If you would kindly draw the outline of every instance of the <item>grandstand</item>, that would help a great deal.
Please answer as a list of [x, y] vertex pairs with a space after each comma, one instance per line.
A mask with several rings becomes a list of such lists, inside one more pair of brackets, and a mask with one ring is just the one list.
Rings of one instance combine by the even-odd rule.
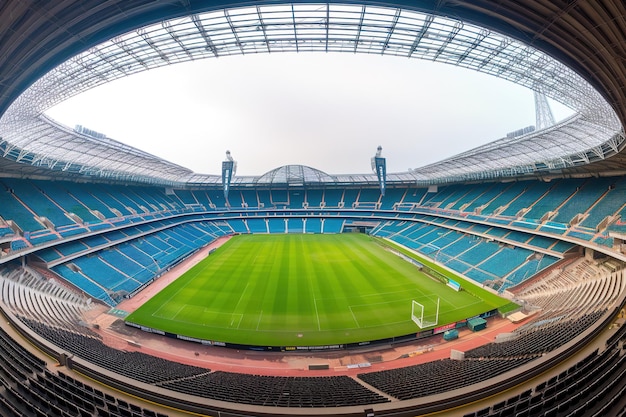
[[[10, 416], [163, 416], [190, 413], [209, 415], [412, 415], [429, 413], [465, 416], [626, 416], [625, 314], [626, 214], [624, 155], [626, 111], [626, 76], [623, 71], [626, 6], [621, 1], [567, 2], [529, 0], [521, 10], [515, 0], [475, 1], [415, 5], [411, 2], [250, 3], [189, 1], [179, 2], [63, 0], [50, 5], [11, 1], [0, 7], [3, 41], [0, 46], [0, 305], [4, 318], [0, 336], [0, 414]], [[173, 63], [236, 54], [279, 51], [374, 53], [447, 63], [493, 75], [520, 84], [570, 107], [576, 113], [566, 120], [525, 131], [415, 170], [388, 174], [384, 196], [375, 174], [334, 175], [301, 165], [287, 165], [258, 176], [233, 176], [227, 196], [220, 175], [203, 175], [101, 135], [96, 137], [63, 126], [43, 114], [45, 110], [66, 98], [126, 75]], [[382, 239], [394, 250], [441, 280], [454, 275], [512, 301], [519, 309], [486, 316], [492, 343], [479, 343], [464, 321], [387, 340], [364, 340], [351, 346], [282, 346], [280, 351], [257, 352], [259, 346], [217, 344], [212, 341], [171, 341], [157, 330], [123, 326], [123, 303], [140, 299], [233, 234], [349, 233], [357, 230]], [[457, 342], [444, 342], [440, 333], [454, 327], [462, 334]], [[207, 356], [223, 357], [206, 364]]]

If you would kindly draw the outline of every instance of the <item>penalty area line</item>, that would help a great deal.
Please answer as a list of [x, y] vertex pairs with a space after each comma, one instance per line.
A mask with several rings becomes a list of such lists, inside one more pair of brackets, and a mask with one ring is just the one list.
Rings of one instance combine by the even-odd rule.
[[161, 319], [174, 321], [178, 321], [176, 318], [185, 307], [185, 304], [181, 305], [179, 309], [170, 317], [165, 316], [158, 314], [165, 305], [164, 303], [158, 310], [157, 310], [151, 314], [152, 317]]
[[318, 327], [318, 331], [321, 331], [321, 327], [320, 320], [319, 316], [318, 311], [316, 300], [316, 298], [317, 297], [313, 296], [314, 300], [314, 303], [316, 315]]
[[260, 324], [263, 313], [263, 310], [261, 310], [257, 324], [256, 329], [258, 332]]
[[355, 315], [353, 309], [352, 311], [352, 306], [348, 306], [349, 309], [355, 322], [357, 326], [357, 328], [361, 328], [361, 327]]
[[231, 318], [231, 322], [229, 328], [232, 328], [236, 317], [239, 316], [239, 319], [237, 323], [236, 329], [239, 329], [243, 316], [243, 314], [239, 313], [232, 313]]

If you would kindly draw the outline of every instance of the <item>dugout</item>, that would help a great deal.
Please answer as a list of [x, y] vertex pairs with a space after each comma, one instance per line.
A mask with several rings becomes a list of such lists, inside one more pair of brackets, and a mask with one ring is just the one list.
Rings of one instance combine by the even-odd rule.
[[487, 321], [481, 318], [473, 318], [468, 320], [467, 321], [467, 326], [468, 326], [470, 330], [474, 331], [474, 332], [482, 330], [487, 327]]

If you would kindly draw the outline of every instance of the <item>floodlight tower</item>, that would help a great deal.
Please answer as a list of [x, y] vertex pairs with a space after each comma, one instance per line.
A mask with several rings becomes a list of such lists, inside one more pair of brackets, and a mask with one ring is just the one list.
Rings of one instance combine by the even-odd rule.
[[386, 195], [385, 194], [386, 178], [386, 158], [381, 156], [382, 152], [382, 146], [379, 145], [377, 149], [376, 155], [372, 158], [371, 162], [372, 166], [372, 169], [377, 175], [382, 196]]
[[226, 150], [226, 160], [222, 162], [222, 181], [223, 189], [225, 200], [228, 205], [228, 195], [231, 181], [236, 172], [237, 164], [233, 159], [229, 150]]
[[555, 124], [555, 120], [545, 94], [534, 91], [534, 97], [536, 116], [536, 130], [544, 129], [554, 125]]

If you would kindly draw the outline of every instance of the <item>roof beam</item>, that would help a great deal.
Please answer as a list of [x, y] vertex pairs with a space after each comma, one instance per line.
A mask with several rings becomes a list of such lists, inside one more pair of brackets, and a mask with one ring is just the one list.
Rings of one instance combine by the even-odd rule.
[[454, 39], [463, 27], [463, 23], [459, 21], [457, 21], [454, 25], [453, 30], [449, 31], [445, 41], [442, 44], [436, 53], [433, 59], [433, 60], [437, 60], [438, 57], [445, 51], [447, 47]]
[[418, 47], [429, 29], [434, 19], [434, 15], [428, 14], [425, 18], [424, 22], [416, 36], [414, 41], [407, 56], [410, 58]]
[[479, 32], [473, 42], [459, 58], [456, 62], [457, 65], [464, 61], [483, 41], [490, 33], [490, 31], [483, 28]]
[[265, 24], [263, 21], [262, 13], [259, 6], [257, 4], [256, 9], [258, 18], [260, 23], [260, 27], [263, 33], [263, 35], [266, 47], [268, 53], [271, 52], [270, 47], [269, 41], [267, 35]]
[[208, 49], [212, 52], [215, 57], [219, 57], [218, 52], [216, 47], [205, 29], [203, 24], [197, 14], [192, 14], [191, 17], [192, 21], [198, 30], [200, 34], [204, 40], [206, 44]]
[[389, 43], [391, 38], [393, 34], [401, 13], [401, 9], [396, 9], [393, 20], [391, 26], [386, 30], [388, 30], [388, 34], [383, 44], [381, 54], [385, 54], [384, 53], [389, 46]]
[[133, 48], [129, 47], [124, 39], [120, 36], [112, 39], [111, 41], [129, 56], [131, 57], [146, 70], [150, 68], [148, 64], [136, 54]]
[[226, 18], [232, 32], [234, 36], [236, 44], [239, 48], [242, 54], [245, 54], [242, 43], [241, 42], [237, 33], [237, 30], [233, 23], [229, 13], [227, 9], [224, 9], [224, 14]]
[[187, 56], [191, 59], [193, 59], [193, 55], [188, 49], [184, 43], [180, 40], [180, 38], [176, 32], [172, 27], [171, 23], [169, 21], [166, 21], [162, 22], [162, 27], [166, 30], [168, 34], [181, 48]]
[[170, 61], [166, 54], [161, 51], [156, 45], [155, 43], [146, 32], [145, 28], [141, 28], [137, 30], [137, 32], [144, 40], [157, 54], [161, 59], [167, 63], [170, 63]]

